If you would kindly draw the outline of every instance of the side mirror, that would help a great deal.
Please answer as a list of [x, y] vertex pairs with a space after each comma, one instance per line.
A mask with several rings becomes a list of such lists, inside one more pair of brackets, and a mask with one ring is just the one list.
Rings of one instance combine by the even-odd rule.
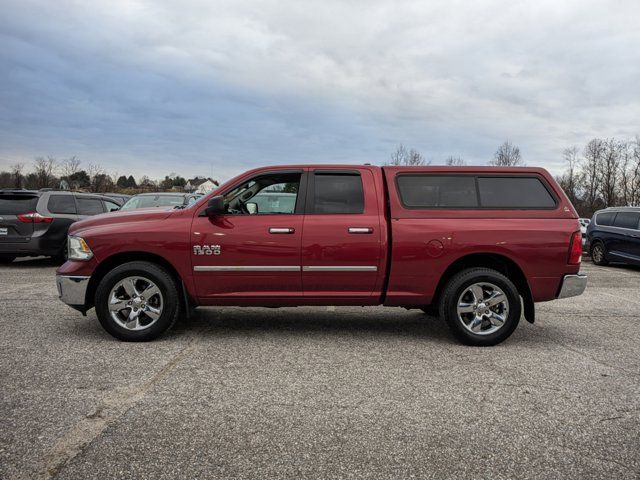
[[245, 206], [249, 214], [254, 215], [254, 214], [258, 214], [259, 212], [258, 204], [254, 202], [249, 202], [245, 204]]
[[215, 196], [210, 199], [205, 210], [205, 214], [210, 217], [220, 215], [225, 213], [224, 197], [220, 195], [221, 196]]

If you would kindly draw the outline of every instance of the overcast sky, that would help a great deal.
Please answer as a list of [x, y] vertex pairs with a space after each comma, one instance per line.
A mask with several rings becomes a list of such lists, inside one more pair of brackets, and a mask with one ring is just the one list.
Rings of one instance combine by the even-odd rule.
[[159, 177], [174, 171], [186, 176], [212, 174], [221, 180], [252, 166], [300, 162], [384, 163], [399, 142], [415, 148], [435, 164], [450, 155], [462, 156], [469, 164], [485, 164], [505, 138], [520, 146], [526, 164], [545, 166], [557, 174], [562, 168], [561, 151], [569, 145], [583, 145], [593, 136], [631, 138], [640, 133], [640, 1], [374, 1], [230, 1], [0, 0], [0, 170], [16, 162], [30, 163], [37, 155], [78, 156], [84, 163], [101, 163], [107, 171]]

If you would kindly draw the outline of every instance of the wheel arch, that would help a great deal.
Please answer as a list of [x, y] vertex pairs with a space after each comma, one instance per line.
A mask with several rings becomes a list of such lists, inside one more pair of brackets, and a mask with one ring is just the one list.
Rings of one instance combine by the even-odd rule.
[[160, 255], [143, 251], [128, 251], [114, 254], [104, 259], [96, 268], [92, 274], [87, 287], [86, 298], [86, 309], [94, 307], [94, 300], [97, 287], [104, 276], [110, 271], [118, 266], [128, 262], [139, 261], [144, 261], [158, 265], [167, 270], [178, 286], [180, 290], [180, 298], [186, 313], [189, 314], [193, 301], [188, 294], [183, 280], [174, 265], [165, 258]]
[[468, 268], [481, 267], [494, 269], [508, 277], [515, 285], [523, 300], [525, 319], [531, 323], [535, 322], [535, 308], [529, 284], [522, 269], [514, 260], [503, 254], [486, 252], [488, 253], [475, 253], [466, 255], [459, 258], [452, 262], [447, 268], [441, 277], [436, 288], [434, 296], [432, 300], [432, 304], [437, 304], [446, 285], [451, 278], [459, 272]]

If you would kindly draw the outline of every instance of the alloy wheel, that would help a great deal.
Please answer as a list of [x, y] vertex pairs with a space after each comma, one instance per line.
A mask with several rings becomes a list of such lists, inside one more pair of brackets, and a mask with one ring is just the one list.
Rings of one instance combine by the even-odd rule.
[[500, 329], [505, 323], [508, 317], [509, 311], [509, 302], [506, 295], [502, 289], [492, 283], [484, 282], [472, 284], [465, 289], [459, 297], [457, 304], [457, 313], [458, 319], [466, 330], [478, 335], [488, 335], [493, 333]]
[[120, 326], [128, 330], [136, 331], [146, 329], [155, 323], [161, 317], [164, 305], [162, 293], [155, 283], [147, 278], [139, 276], [130, 276], [121, 280], [114, 285], [109, 294], [108, 309], [113, 320]]

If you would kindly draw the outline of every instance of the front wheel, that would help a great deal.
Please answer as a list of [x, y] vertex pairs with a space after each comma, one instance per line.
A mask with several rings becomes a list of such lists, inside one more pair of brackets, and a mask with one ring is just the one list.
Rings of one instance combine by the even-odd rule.
[[180, 313], [180, 303], [178, 289], [175, 281], [165, 269], [153, 263], [147, 262], [129, 262], [115, 268], [106, 274], [97, 287], [95, 299], [95, 306], [98, 319], [105, 330], [113, 336], [124, 341], [147, 341], [155, 339], [173, 326]]
[[466, 345], [481, 346], [490, 346], [498, 344], [506, 339], [513, 333], [519, 322], [521, 314], [521, 306], [520, 297], [517, 289], [511, 280], [499, 272], [488, 268], [474, 268], [461, 271], [448, 281], [443, 292], [440, 304], [440, 316], [445, 319], [450, 329], [456, 338]]
[[605, 266], [609, 263], [606, 257], [606, 249], [603, 243], [599, 241], [592, 246], [591, 251], [591, 256], [593, 263], [599, 266]]

